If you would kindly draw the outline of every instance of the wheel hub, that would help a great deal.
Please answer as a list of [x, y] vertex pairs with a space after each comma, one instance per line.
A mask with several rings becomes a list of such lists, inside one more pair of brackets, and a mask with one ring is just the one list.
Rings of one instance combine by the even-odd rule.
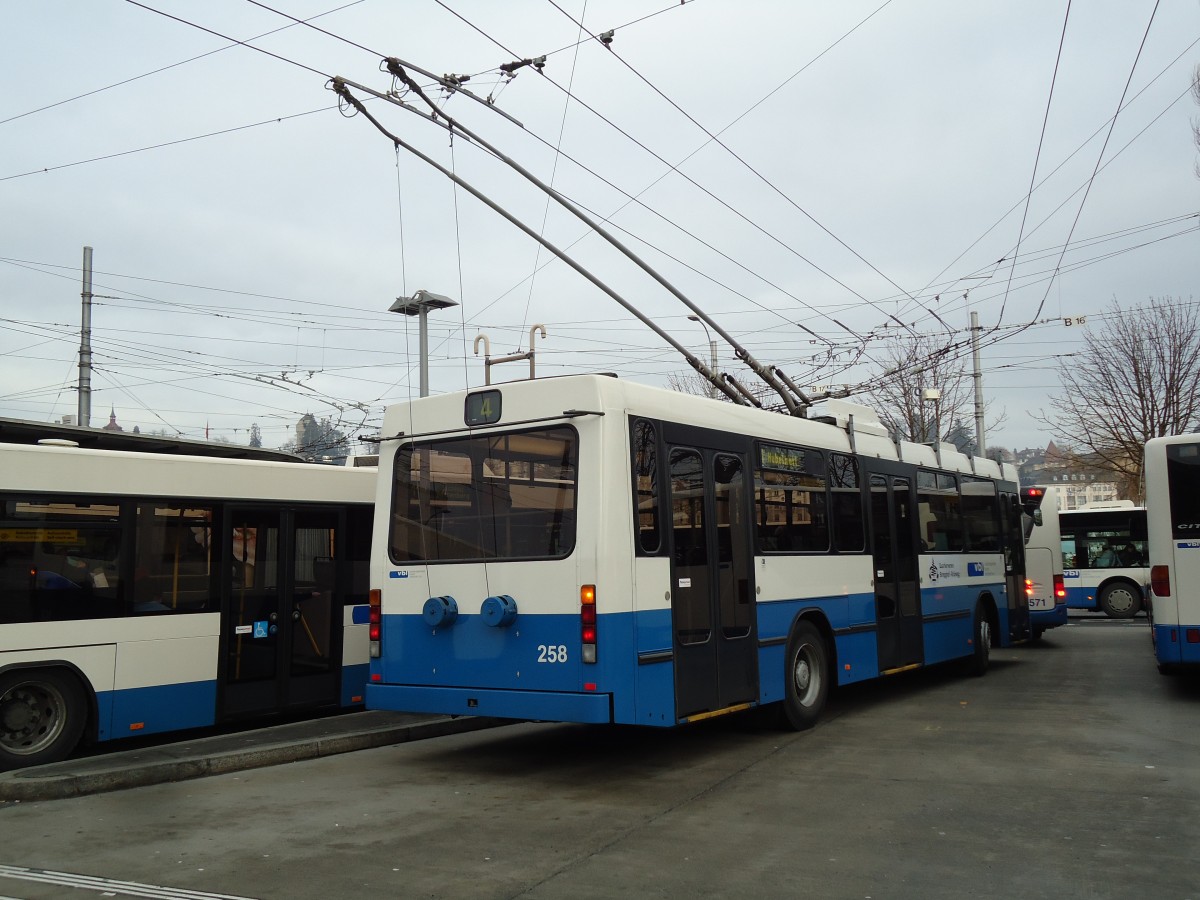
[[35, 752], [53, 741], [62, 729], [62, 719], [56, 716], [52, 695], [45, 695], [35, 689], [16, 687], [0, 700], [0, 743], [8, 752], [24, 754]]
[[808, 690], [811, 679], [811, 671], [809, 663], [805, 657], [801, 656], [797, 661], [794, 676], [795, 683], [798, 693], [802, 695]]

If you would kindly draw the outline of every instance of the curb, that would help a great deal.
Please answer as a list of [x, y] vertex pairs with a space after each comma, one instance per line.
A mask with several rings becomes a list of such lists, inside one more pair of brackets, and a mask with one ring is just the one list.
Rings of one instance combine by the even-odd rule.
[[[508, 720], [479, 717], [441, 717], [400, 726], [384, 726], [352, 733], [278, 742], [258, 747], [222, 751], [209, 754], [197, 751], [176, 759], [156, 759], [122, 767], [119, 754], [14, 771], [0, 775], [0, 802], [25, 802], [61, 799], [192, 779], [317, 758], [511, 724]], [[61, 771], [80, 766], [97, 766], [94, 772]]]

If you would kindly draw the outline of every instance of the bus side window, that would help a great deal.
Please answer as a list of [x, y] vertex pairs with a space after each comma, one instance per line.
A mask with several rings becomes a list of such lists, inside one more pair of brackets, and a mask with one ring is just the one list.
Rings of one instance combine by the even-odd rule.
[[865, 548], [863, 501], [856, 458], [840, 453], [831, 453], [829, 460], [829, 485], [831, 490], [834, 548], [841, 552], [862, 552]]
[[632, 430], [632, 472], [634, 499], [634, 512], [637, 541], [636, 547], [639, 555], [655, 555], [661, 550], [661, 535], [659, 509], [657, 442], [654, 425], [644, 420], [636, 420]]

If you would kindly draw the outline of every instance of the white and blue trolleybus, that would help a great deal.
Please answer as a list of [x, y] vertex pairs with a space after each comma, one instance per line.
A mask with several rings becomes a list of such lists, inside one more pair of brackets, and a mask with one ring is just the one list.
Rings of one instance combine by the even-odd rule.
[[1149, 610], [1154, 651], [1160, 671], [1166, 674], [1200, 671], [1200, 434], [1150, 439], [1145, 448], [1145, 472], [1151, 596]]
[[236, 718], [362, 703], [367, 670], [369, 544], [375, 486], [374, 470], [290, 462], [0, 442], [0, 769], [42, 763], [65, 757], [81, 739], [98, 741], [199, 727]]
[[1062, 543], [1057, 498], [1043, 487], [1024, 487], [1021, 493], [1025, 511], [1026, 555], [1026, 591], [1029, 605], [1032, 636], [1037, 640], [1046, 630], [1068, 624], [1067, 592], [1065, 588]]
[[850, 403], [831, 404], [821, 420], [796, 418], [591, 374], [520, 382], [416, 400], [388, 408], [384, 418], [372, 570], [369, 708], [524, 719], [670, 726], [773, 703], [791, 728], [814, 724], [832, 687], [952, 660], [982, 675], [993, 645], [1006, 646], [1031, 635], [1024, 583], [1021, 507], [1015, 470], [952, 450], [892, 441], [871, 411]]

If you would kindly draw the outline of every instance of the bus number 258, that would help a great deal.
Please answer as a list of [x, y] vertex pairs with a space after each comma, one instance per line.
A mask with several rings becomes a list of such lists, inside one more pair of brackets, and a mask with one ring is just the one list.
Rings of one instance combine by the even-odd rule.
[[565, 645], [538, 645], [538, 663], [566, 663], [568, 658], [567, 649]]

